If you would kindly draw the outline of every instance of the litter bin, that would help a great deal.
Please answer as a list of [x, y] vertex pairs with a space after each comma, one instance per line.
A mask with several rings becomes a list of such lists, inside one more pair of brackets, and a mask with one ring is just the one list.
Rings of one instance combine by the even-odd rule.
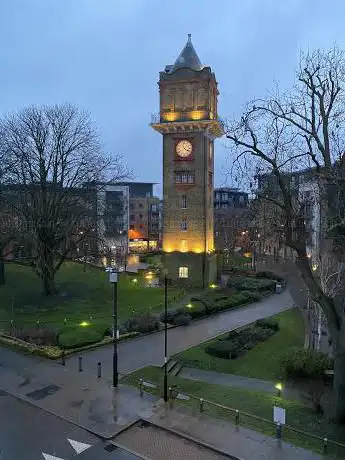
[[276, 283], [276, 286], [275, 291], [277, 294], [281, 294], [283, 291], [283, 287], [281, 283]]

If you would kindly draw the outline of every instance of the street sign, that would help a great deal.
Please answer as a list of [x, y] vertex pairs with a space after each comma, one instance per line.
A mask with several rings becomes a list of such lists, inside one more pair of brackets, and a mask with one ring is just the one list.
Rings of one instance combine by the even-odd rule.
[[286, 413], [285, 409], [275, 406], [273, 408], [273, 419], [275, 423], [278, 423], [282, 425], [285, 425], [285, 413]]
[[117, 282], [117, 278], [118, 276], [116, 272], [110, 272], [109, 275], [109, 279], [110, 283], [115, 283]]

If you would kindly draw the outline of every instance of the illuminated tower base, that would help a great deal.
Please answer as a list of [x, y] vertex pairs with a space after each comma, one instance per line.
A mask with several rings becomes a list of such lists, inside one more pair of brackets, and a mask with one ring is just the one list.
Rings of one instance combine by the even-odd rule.
[[217, 263], [216, 254], [199, 253], [189, 252], [184, 253], [178, 252], [173, 252], [169, 253], [165, 253], [163, 261], [164, 267], [167, 271], [170, 279], [182, 286], [190, 286], [202, 288], [205, 288], [216, 281], [217, 271]]

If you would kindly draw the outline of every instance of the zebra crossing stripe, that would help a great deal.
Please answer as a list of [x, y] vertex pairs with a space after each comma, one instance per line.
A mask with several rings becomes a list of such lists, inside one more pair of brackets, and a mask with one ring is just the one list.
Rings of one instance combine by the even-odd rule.
[[43, 453], [42, 451], [42, 454], [45, 460], [65, 460], [59, 457], [53, 456], [49, 454]]
[[73, 448], [78, 454], [86, 450], [91, 447], [92, 447], [91, 445], [77, 441], [71, 439], [67, 439], [69, 443], [70, 443]]

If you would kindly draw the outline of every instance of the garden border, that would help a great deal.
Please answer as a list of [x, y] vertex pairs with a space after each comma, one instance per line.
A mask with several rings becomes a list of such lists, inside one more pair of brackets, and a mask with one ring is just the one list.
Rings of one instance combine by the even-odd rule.
[[[74, 349], [64, 350], [58, 347], [49, 347], [50, 351], [45, 347], [39, 346], [16, 338], [0, 332], [0, 346], [3, 346], [25, 352], [29, 354], [38, 356], [52, 360], [56, 360], [66, 356], [72, 355], [83, 351], [95, 349], [106, 345], [110, 345], [113, 341], [112, 337], [105, 337], [102, 341], [80, 347], [72, 348]], [[207, 318], [211, 318], [220, 314], [250, 305], [261, 302], [261, 299], [255, 302], [248, 302], [217, 312], [197, 318], [191, 319], [191, 323], [197, 321], [203, 320]], [[127, 333], [120, 336], [119, 341], [129, 340], [157, 333], [162, 332], [164, 328], [162, 329], [144, 333], [136, 332]], [[175, 325], [168, 322], [168, 329], [172, 329], [178, 327], [188, 327], [188, 325]], [[274, 293], [265, 296], [265, 298], [276, 294]]]

